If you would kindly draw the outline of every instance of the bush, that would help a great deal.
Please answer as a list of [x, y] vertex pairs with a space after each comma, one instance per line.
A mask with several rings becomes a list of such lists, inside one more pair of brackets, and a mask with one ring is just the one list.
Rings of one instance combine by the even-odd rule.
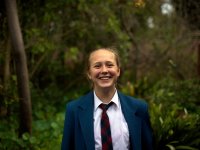
[[150, 111], [152, 127], [154, 132], [155, 140], [155, 146], [156, 150], [165, 150], [172, 149], [170, 150], [179, 149], [184, 149], [197, 150], [200, 145], [200, 118], [199, 114], [192, 113], [188, 112], [186, 108], [181, 107], [176, 104], [172, 104], [171, 107], [166, 108], [163, 104], [159, 104], [151, 103], [150, 106]]
[[152, 126], [154, 132], [155, 138], [155, 145], [156, 149], [161, 150], [165, 150], [172, 149], [170, 150], [179, 149], [184, 149], [197, 150], [200, 146], [200, 108], [199, 104], [200, 90], [200, 81], [196, 80], [176, 81], [172, 79], [165, 79], [160, 81], [147, 92], [150, 106], [150, 110]]

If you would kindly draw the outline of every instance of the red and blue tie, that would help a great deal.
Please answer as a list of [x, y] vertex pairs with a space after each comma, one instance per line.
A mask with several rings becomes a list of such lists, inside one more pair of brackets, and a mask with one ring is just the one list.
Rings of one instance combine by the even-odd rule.
[[99, 106], [102, 110], [101, 125], [101, 136], [102, 146], [102, 150], [113, 150], [112, 140], [110, 127], [109, 118], [106, 112], [109, 107], [114, 103], [112, 102], [108, 104], [102, 104]]

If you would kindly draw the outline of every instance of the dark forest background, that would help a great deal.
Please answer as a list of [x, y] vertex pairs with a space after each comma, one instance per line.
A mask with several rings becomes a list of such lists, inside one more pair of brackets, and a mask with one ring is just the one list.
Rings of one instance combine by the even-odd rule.
[[84, 66], [88, 53], [92, 50], [102, 47], [112, 47], [118, 50], [120, 54], [122, 66], [122, 74], [119, 80], [118, 89], [126, 94], [142, 99], [148, 102], [150, 110], [151, 120], [155, 138], [155, 149], [160, 150], [198, 150], [200, 146], [200, 42], [200, 0], [194, 0], [74, 0], [1, 0], [0, 3], [0, 149], [5, 150], [59, 150], [61, 144], [65, 110], [65, 107], [68, 102], [84, 94], [90, 90], [90, 85], [85, 75]]

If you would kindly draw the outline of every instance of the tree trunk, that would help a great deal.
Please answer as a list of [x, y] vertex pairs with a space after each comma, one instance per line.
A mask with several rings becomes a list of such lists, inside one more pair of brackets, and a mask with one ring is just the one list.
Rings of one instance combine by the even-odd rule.
[[30, 94], [29, 83], [28, 74], [27, 63], [22, 35], [19, 23], [16, 0], [5, 0], [6, 10], [10, 35], [14, 53], [14, 57], [16, 66], [16, 70], [17, 78], [18, 88], [20, 103], [20, 111], [19, 109], [20, 115], [20, 122], [19, 133], [20, 137], [23, 133], [27, 132], [31, 134], [32, 130], [32, 114], [31, 103]]
[[198, 76], [200, 79], [200, 43], [198, 43], [197, 48], [197, 53], [198, 53], [197, 55], [198, 59], [197, 57], [198, 61], [197, 59], [197, 65], [198, 69], [197, 67]]
[[10, 39], [9, 37], [6, 41], [6, 45], [5, 58], [4, 73], [4, 91], [6, 92], [8, 90], [8, 86], [10, 75], [10, 56], [11, 50]]
[[[10, 55], [11, 49], [10, 38], [7, 38], [6, 42], [5, 43], [5, 50], [4, 61], [5, 59], [4, 63], [4, 67], [3, 82], [3, 93], [7, 93], [9, 85], [10, 71]], [[7, 105], [6, 107], [7, 96], [5, 95], [1, 98], [0, 99], [0, 116], [3, 117], [1, 116], [6, 116], [8, 112]]]

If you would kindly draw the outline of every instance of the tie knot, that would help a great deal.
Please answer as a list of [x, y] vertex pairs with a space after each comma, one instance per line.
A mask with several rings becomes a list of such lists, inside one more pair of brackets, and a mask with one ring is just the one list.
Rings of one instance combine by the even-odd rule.
[[103, 104], [103, 103], [98, 106], [104, 111], [108, 111], [106, 110], [114, 103], [112, 102], [108, 103], [110, 104]]

